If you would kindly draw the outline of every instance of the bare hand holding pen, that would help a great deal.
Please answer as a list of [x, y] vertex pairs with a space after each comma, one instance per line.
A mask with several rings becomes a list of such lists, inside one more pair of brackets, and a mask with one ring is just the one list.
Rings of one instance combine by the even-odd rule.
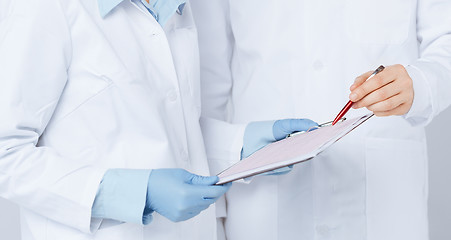
[[414, 92], [412, 80], [403, 66], [398, 64], [386, 67], [386, 69], [367, 81], [365, 81], [373, 72], [368, 72], [356, 78], [354, 84], [350, 87], [351, 93], [349, 96], [350, 100], [355, 103], [351, 106], [356, 109], [365, 107], [377, 116], [381, 116], [404, 115], [409, 111], [412, 105], [414, 97]]

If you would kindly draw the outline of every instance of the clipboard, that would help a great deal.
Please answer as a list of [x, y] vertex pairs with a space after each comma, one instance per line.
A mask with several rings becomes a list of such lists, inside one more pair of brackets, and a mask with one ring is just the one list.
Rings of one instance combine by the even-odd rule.
[[272, 143], [263, 148], [246, 158], [226, 169], [217, 175], [220, 179], [216, 185], [219, 185], [249, 177], [277, 169], [308, 161], [312, 159], [372, 117], [375, 115], [371, 113], [355, 118], [347, 120], [343, 119], [332, 127], [332, 122], [328, 122], [320, 125], [314, 129], [310, 129], [304, 132], [299, 132], [291, 134], [285, 139]]
[[[295, 132], [291, 134], [288, 134], [286, 138], [291, 137], [308, 132], [313, 131], [317, 129], [329, 126], [332, 126], [334, 121], [331, 121], [324, 123], [317, 125], [319, 126], [309, 128], [309, 129], [305, 131]], [[346, 118], [341, 118], [341, 119], [337, 121], [337, 123], [342, 122], [346, 120]]]

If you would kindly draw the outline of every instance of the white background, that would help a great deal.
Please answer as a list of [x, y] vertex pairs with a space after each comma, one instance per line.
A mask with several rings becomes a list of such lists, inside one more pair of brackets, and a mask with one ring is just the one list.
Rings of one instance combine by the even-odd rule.
[[[429, 194], [430, 192], [429, 207], [430, 231], [431, 240], [436, 240], [451, 239], [451, 189], [450, 185], [451, 181], [451, 148], [451, 108], [439, 115], [427, 128], [427, 132], [429, 153], [429, 173], [430, 183]], [[5, 240], [20, 240], [20, 235], [18, 209], [15, 205], [5, 200], [0, 198], [0, 239]]]

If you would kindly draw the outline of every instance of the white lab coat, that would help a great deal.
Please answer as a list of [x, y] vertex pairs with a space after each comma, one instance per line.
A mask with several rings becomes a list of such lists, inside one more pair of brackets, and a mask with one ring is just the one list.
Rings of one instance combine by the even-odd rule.
[[17, 203], [21, 208], [22, 236], [24, 240], [99, 239], [150, 239], [155, 240], [190, 239], [216, 239], [215, 215], [214, 206], [186, 222], [173, 223], [154, 212], [154, 221], [148, 226], [127, 223], [121, 224], [108, 220], [91, 219], [91, 207], [104, 172], [110, 168], [150, 169], [159, 168], [184, 168], [197, 174], [209, 175], [209, 171], [199, 122], [200, 112], [199, 72], [197, 36], [189, 5], [182, 15], [175, 14], [163, 30], [151, 15], [129, 1], [124, 1], [103, 20], [100, 16], [96, 0], [43, 0], [39, 1], [11, 1], [12, 5], [0, 27], [0, 196]]
[[1, 0], [0, 3], [0, 23], [7, 14], [7, 13], [9, 10], [11, 0]]
[[[428, 194], [428, 171], [426, 141], [423, 126], [451, 103], [451, 0], [365, 0], [325, 1], [293, 0], [289, 1], [259, 0], [191, 0], [199, 33], [201, 50], [201, 75], [203, 114], [232, 124], [244, 124], [253, 121], [287, 118], [310, 118], [320, 123], [332, 120], [348, 100], [349, 88], [358, 75], [375, 69], [380, 65], [404, 64], [413, 80], [416, 100], [407, 116], [373, 118], [315, 159], [298, 165], [288, 175], [255, 177], [250, 184], [235, 184], [226, 196], [228, 210], [224, 229], [229, 240], [244, 240], [253, 239], [266, 240], [315, 239], [354, 240], [393, 240], [397, 239], [428, 240], [427, 204]], [[238, 160], [221, 156], [220, 151], [238, 152], [239, 149], [223, 150], [229, 139], [221, 138], [216, 141], [207, 138], [207, 150], [218, 170]], [[346, 117], [359, 116], [368, 110], [351, 110]], [[224, 217], [226, 212], [219, 212], [219, 217]], [[207, 137], [216, 135], [208, 132]]]

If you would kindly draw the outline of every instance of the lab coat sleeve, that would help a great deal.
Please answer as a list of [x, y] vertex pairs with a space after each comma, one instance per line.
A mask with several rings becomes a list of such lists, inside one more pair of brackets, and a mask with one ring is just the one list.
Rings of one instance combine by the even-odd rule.
[[224, 121], [220, 121], [212, 118], [201, 118], [201, 124], [203, 131], [203, 135], [209, 162], [210, 170], [212, 174], [217, 174], [228, 168], [241, 160], [241, 152], [243, 144], [243, 137], [246, 125], [238, 124], [231, 124]]
[[451, 86], [451, 1], [443, 0], [419, 0], [417, 11], [417, 37], [419, 44], [419, 59], [409, 64], [406, 68], [413, 81], [414, 91], [414, 99], [412, 107], [405, 117], [412, 125], [426, 125], [437, 115], [451, 104], [451, 96], [449, 92]]
[[233, 51], [234, 43], [229, 14], [229, 5], [227, 0], [194, 0], [190, 1], [198, 30], [199, 36], [201, 72], [202, 114], [201, 124], [208, 156], [211, 173], [216, 174], [239, 161], [242, 147], [245, 124], [232, 124], [228, 122], [228, 105], [231, 95], [233, 81], [231, 71], [231, 62]]
[[40, 1], [12, 1], [12, 10], [0, 26], [0, 163], [0, 196], [49, 219], [89, 233], [99, 226], [99, 222], [91, 219], [91, 208], [100, 182], [106, 170], [95, 168], [81, 159], [63, 156], [53, 149], [45, 146], [39, 146], [38, 142], [54, 112], [67, 80], [67, 71], [71, 58], [71, 44], [69, 30], [62, 8], [57, 0], [44, 0]]

